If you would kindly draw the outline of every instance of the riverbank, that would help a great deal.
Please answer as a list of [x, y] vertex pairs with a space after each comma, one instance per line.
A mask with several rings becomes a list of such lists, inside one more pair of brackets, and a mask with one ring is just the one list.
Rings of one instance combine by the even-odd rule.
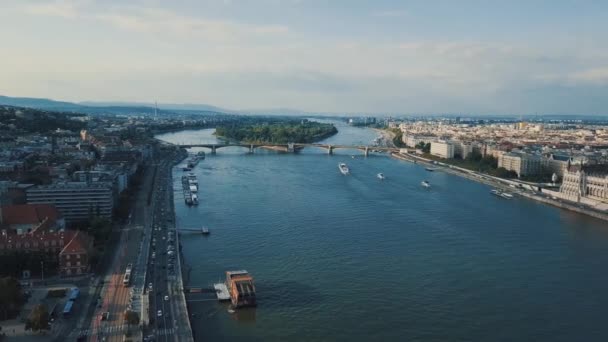
[[395, 133], [389, 130], [384, 129], [372, 128], [371, 129], [381, 135], [381, 139], [384, 143], [385, 147], [389, 147], [396, 148], [396, 147], [394, 143]]
[[485, 184], [501, 190], [511, 192], [523, 197], [564, 209], [594, 217], [608, 222], [608, 214], [603, 212], [574, 203], [569, 203], [564, 200], [559, 200], [553, 199], [540, 192], [529, 190], [513, 188], [516, 181], [502, 179], [453, 166], [440, 166], [434, 164], [432, 160], [416, 156], [409, 154], [405, 155], [401, 153], [391, 153], [391, 157], [402, 160], [433, 167], [434, 169], [469, 179], [470, 180]]

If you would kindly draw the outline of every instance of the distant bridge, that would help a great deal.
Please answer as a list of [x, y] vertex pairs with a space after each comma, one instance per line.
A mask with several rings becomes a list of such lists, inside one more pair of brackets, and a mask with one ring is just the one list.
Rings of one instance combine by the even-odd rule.
[[357, 145], [337, 145], [313, 143], [299, 143], [277, 144], [253, 144], [231, 143], [227, 143], [223, 144], [174, 144], [177, 146], [184, 148], [189, 148], [198, 147], [211, 149], [211, 153], [215, 154], [218, 149], [228, 147], [240, 147], [248, 149], [249, 153], [253, 153], [256, 148], [264, 148], [287, 152], [295, 153], [304, 148], [311, 147], [326, 149], [328, 154], [333, 154], [333, 150], [338, 149], [354, 149], [362, 151], [366, 157], [369, 155], [369, 151], [398, 152], [398, 148]]

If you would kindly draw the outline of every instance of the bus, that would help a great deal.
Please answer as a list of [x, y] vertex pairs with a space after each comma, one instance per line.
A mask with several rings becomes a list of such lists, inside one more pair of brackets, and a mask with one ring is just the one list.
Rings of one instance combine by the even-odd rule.
[[123, 280], [123, 286], [129, 286], [131, 280], [132, 264], [129, 263], [126, 268]]
[[74, 302], [70, 300], [68, 300], [63, 310], [63, 316], [69, 316], [72, 310], [72, 309]]
[[78, 297], [80, 292], [78, 288], [75, 287], [70, 289], [70, 293], [68, 299], [70, 301], [75, 301]]

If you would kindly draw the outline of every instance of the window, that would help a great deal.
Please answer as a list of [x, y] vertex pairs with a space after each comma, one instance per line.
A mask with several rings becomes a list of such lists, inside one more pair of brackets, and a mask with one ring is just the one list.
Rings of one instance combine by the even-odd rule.
[[81, 257], [81, 255], [79, 254], [77, 254], [76, 257], [79, 261]]
[[68, 267], [72, 266], [71, 265], [71, 264], [68, 260], [66, 263], [67, 268]]
[[79, 260], [76, 264], [77, 266], [81, 266], [81, 262]]

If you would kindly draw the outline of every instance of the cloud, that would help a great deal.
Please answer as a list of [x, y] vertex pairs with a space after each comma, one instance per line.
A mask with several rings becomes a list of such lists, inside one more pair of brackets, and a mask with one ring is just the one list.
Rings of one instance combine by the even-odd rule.
[[78, 2], [72, 1], [65, 1], [59, 0], [57, 1], [47, 2], [26, 4], [22, 6], [23, 11], [29, 14], [38, 15], [59, 17], [73, 19], [79, 17], [80, 13], [79, 14]]
[[289, 32], [289, 28], [284, 25], [255, 25], [226, 20], [209, 19], [198, 17], [182, 15], [166, 9], [153, 7], [123, 5], [113, 6], [100, 6], [91, 1], [81, 0], [57, 0], [24, 5], [21, 8], [25, 13], [42, 16], [89, 20], [96, 20], [120, 29], [133, 32], [150, 34], [169, 35], [179, 39], [193, 37], [205, 39], [211, 41], [234, 41], [240, 38], [252, 38], [279, 35], [283, 35]]
[[376, 17], [387, 18], [400, 18], [408, 16], [408, 12], [404, 10], [398, 10], [394, 9], [392, 10], [384, 10], [376, 11], [372, 13], [372, 16]]

